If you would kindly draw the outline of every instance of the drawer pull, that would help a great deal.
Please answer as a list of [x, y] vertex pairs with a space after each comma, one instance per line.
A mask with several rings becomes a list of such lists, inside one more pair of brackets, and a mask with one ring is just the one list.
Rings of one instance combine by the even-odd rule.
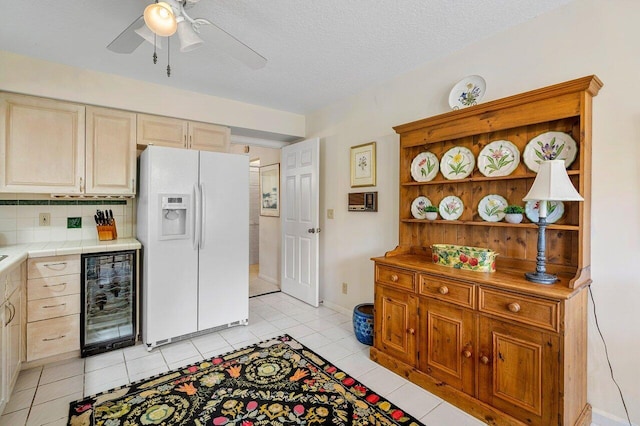
[[42, 286], [46, 288], [52, 287], [61, 286], [66, 286], [67, 284], [67, 282], [62, 282], [64, 283], [50, 284], [46, 284]]
[[67, 262], [59, 262], [55, 263], [45, 264], [42, 266], [48, 267], [46, 268], [51, 268], [53, 266], [58, 266], [67, 265]]
[[482, 355], [480, 358], [480, 362], [485, 365], [488, 365], [489, 363], [489, 357], [486, 355]]
[[399, 278], [398, 275], [394, 274], [390, 277], [390, 278], [392, 282], [397, 282]]
[[66, 303], [60, 303], [62, 304], [52, 305], [43, 305], [42, 308], [53, 308], [57, 307], [66, 306]]
[[471, 351], [467, 349], [462, 352], [462, 355], [466, 358], [471, 358], [472, 354], [472, 352]]
[[414, 335], [415, 333], [415, 329], [411, 328], [410, 327], [407, 331], [410, 335]]
[[448, 287], [443, 285], [444, 286], [439, 287], [438, 291], [439, 291], [440, 294], [445, 295], [449, 293], [449, 291]]
[[59, 340], [65, 338], [66, 336], [67, 335], [63, 335], [53, 338], [44, 338], [41, 340], [45, 342]]
[[508, 310], [514, 313], [515, 313], [519, 312], [521, 308], [520, 306], [517, 302], [513, 302], [508, 305]]

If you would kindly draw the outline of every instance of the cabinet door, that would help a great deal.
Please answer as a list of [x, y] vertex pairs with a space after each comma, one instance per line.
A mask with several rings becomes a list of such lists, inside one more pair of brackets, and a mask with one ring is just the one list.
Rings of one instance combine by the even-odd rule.
[[5, 315], [9, 315], [5, 322], [6, 342], [7, 343], [6, 354], [7, 365], [6, 372], [7, 394], [10, 395], [20, 370], [21, 361], [22, 337], [22, 311], [21, 307], [22, 287], [18, 287], [12, 294], [7, 301], [8, 311]]
[[131, 195], [135, 195], [136, 157], [136, 113], [93, 107], [86, 107], [86, 190], [87, 194]]
[[230, 129], [226, 127], [206, 123], [194, 122], [189, 122], [188, 142], [188, 146], [190, 149], [222, 152], [228, 152], [230, 141]]
[[390, 288], [376, 284], [375, 304], [376, 310], [374, 314], [374, 343], [376, 348], [404, 363], [415, 365], [416, 359], [416, 333], [417, 301], [415, 296], [411, 293]]
[[558, 404], [561, 390], [557, 388], [560, 350], [558, 335], [517, 326], [503, 321], [481, 316], [479, 320], [478, 380], [479, 399], [519, 419], [526, 419], [529, 425], [549, 425], [558, 423]]
[[420, 297], [419, 302], [420, 311], [418, 331], [419, 369], [453, 387], [474, 396], [474, 315], [471, 310], [431, 299]]
[[168, 117], [157, 116], [141, 114], [137, 114], [137, 144], [144, 145], [152, 145], [182, 148], [187, 148], [187, 121]]
[[4, 169], [0, 176], [0, 192], [73, 193], [81, 193], [83, 188], [85, 148], [85, 106], [47, 99], [2, 93], [0, 97], [0, 163]]

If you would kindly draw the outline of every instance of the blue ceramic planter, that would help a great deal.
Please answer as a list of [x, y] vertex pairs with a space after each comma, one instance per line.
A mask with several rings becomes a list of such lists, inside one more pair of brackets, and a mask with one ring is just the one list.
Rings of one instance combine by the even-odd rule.
[[358, 341], [369, 346], [373, 345], [373, 309], [374, 305], [370, 303], [363, 304], [360, 304], [355, 307], [353, 311], [353, 322], [354, 332]]

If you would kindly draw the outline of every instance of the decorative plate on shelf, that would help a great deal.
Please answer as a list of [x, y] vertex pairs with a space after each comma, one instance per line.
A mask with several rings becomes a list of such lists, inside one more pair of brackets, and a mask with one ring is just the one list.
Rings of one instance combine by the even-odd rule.
[[464, 78], [455, 84], [449, 95], [449, 104], [451, 108], [455, 110], [475, 105], [481, 100], [485, 93], [486, 89], [486, 82], [480, 75], [472, 75]]
[[432, 205], [431, 201], [427, 197], [423, 196], [419, 196], [413, 200], [411, 207], [411, 212], [413, 217], [417, 219], [425, 219], [426, 217], [424, 209], [426, 207]]
[[568, 134], [563, 132], [549, 131], [541, 134], [531, 139], [526, 146], [523, 152], [523, 160], [527, 167], [532, 171], [537, 173], [541, 162], [547, 160], [564, 160], [566, 169], [570, 166], [576, 158], [577, 152], [577, 145], [575, 140]]
[[426, 182], [431, 180], [435, 177], [439, 170], [439, 161], [435, 154], [427, 151], [418, 154], [413, 160], [411, 166], [411, 174], [414, 180], [418, 182]]
[[502, 196], [494, 194], [490, 194], [481, 199], [478, 205], [478, 212], [482, 219], [489, 222], [497, 222], [502, 220], [505, 216], [504, 210], [508, 205], [507, 200]]
[[[560, 201], [547, 201], [548, 205], [548, 209], [546, 221], [550, 224], [555, 222], [563, 216], [564, 212], [564, 204]], [[525, 213], [528, 219], [532, 222], [537, 223], [539, 218], [538, 213], [538, 201], [531, 200], [526, 202], [525, 207]]]
[[483, 148], [479, 154], [478, 159], [478, 169], [484, 176], [493, 177], [506, 176], [510, 174], [516, 169], [520, 162], [520, 153], [516, 145], [509, 141], [505, 140], [497, 140], [490, 143]]
[[442, 218], [446, 220], [457, 220], [462, 214], [464, 207], [462, 200], [456, 196], [447, 196], [440, 202], [439, 207], [439, 212]]
[[472, 152], [468, 148], [460, 146], [455, 146], [447, 151], [442, 157], [440, 161], [440, 170], [445, 179], [454, 180], [462, 179], [470, 175], [474, 168], [475, 164], [475, 158]]

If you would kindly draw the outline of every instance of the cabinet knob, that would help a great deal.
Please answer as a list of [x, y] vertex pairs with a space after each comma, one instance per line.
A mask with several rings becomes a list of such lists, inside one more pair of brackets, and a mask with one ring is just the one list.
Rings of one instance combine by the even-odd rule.
[[391, 277], [391, 281], [396, 282], [397, 282], [399, 278], [398, 275], [394, 274]]
[[521, 308], [519, 304], [517, 302], [513, 302], [508, 305], [508, 310], [514, 313], [515, 313], [519, 312]]
[[415, 329], [411, 328], [410, 328], [406, 331], [411, 335], [415, 335]]
[[449, 291], [448, 287], [443, 285], [438, 290], [440, 294], [445, 295], [449, 293]]
[[471, 351], [467, 349], [462, 352], [462, 355], [466, 358], [471, 358], [472, 354], [472, 352]]
[[481, 355], [480, 360], [481, 363], [487, 365], [489, 364], [489, 357], [486, 355]]

